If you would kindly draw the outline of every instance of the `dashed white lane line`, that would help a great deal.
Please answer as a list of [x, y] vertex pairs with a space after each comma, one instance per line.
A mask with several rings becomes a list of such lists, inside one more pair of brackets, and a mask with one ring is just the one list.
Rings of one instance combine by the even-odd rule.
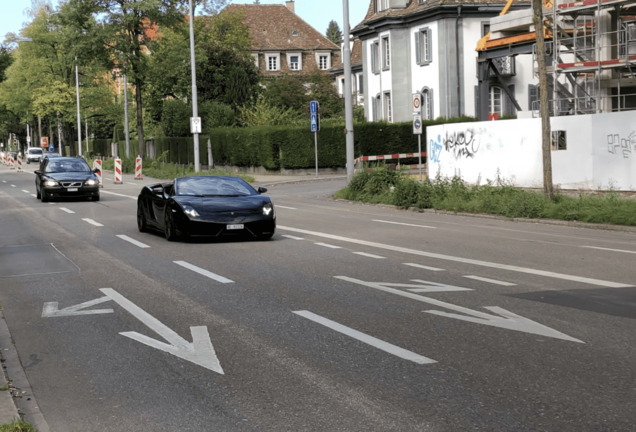
[[341, 247], [339, 246], [329, 244], [325, 243], [315, 243], [313, 244], [329, 248], [336, 249], [341, 249]]
[[23, 189], [22, 192], [27, 193], [25, 194], [29, 194], [31, 192]]
[[132, 199], [137, 200], [138, 197], [137, 196], [133, 196], [117, 193], [109, 191], [102, 190], [100, 193], [102, 193], [117, 196]]
[[293, 313], [317, 323], [362, 342], [395, 356], [419, 364], [429, 364], [436, 363], [435, 360], [422, 356], [361, 332], [305, 310], [293, 311]]
[[294, 240], [304, 240], [304, 238], [291, 235], [282, 235], [282, 237], [288, 238]]
[[428, 266], [423, 265], [414, 263], [403, 263], [404, 265], [413, 267], [427, 270], [432, 271], [445, 271], [445, 269]]
[[372, 221], [377, 222], [391, 224], [421, 228], [436, 229], [436, 227], [423, 225], [414, 224], [397, 222], [393, 221], [379, 220], [374, 220]]
[[174, 261], [174, 263], [179, 265], [183, 267], [221, 283], [233, 283], [233, 281], [224, 277], [206, 270], [184, 261]]
[[75, 212], [67, 208], [63, 207], [62, 207], [59, 209], [65, 212], [70, 214], [74, 214]]
[[466, 275], [462, 277], [464, 277], [470, 279], [486, 282], [498, 285], [505, 286], [516, 286], [517, 284], [509, 282], [496, 280], [482, 277], [473, 275]]
[[353, 252], [353, 253], [358, 255], [376, 259], [386, 259], [385, 257], [368, 253], [362, 252]]
[[589, 246], [580, 246], [583, 248], [588, 248], [592, 249], [609, 251], [616, 252], [625, 253], [636, 254], [636, 251], [626, 250], [616, 249], [599, 247]]
[[95, 226], [100, 227], [104, 226], [104, 225], [89, 218], [83, 218], [82, 220], [90, 224]]
[[126, 235], [116, 235], [117, 237], [130, 243], [141, 248], [150, 248], [150, 246], [134, 239]]
[[293, 210], [297, 210], [297, 208], [284, 206], [280, 205], [276, 205], [276, 208], [280, 208]]
[[352, 238], [325, 233], [307, 230], [286, 226], [279, 226], [276, 229], [297, 233], [315, 236], [333, 240], [345, 242], [408, 254], [447, 261], [473, 265], [490, 268], [540, 276], [589, 284], [592, 285], [614, 288], [618, 288], [633, 287], [634, 285], [567, 274], [513, 265], [505, 264], [442, 254], [413, 249]]

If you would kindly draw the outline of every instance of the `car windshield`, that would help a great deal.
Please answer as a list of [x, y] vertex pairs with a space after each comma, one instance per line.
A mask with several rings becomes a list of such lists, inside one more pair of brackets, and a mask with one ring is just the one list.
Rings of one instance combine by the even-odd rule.
[[68, 172], [90, 172], [91, 170], [87, 163], [81, 160], [72, 160], [60, 158], [59, 159], [55, 158], [50, 160], [46, 167], [45, 172], [49, 173]]
[[42, 154], [42, 150], [40, 149], [30, 149], [29, 152], [31, 154], [41, 155]]
[[177, 195], [198, 196], [204, 197], [207, 196], [245, 196], [258, 194], [246, 181], [236, 177], [229, 177], [201, 176], [199, 177], [191, 177], [179, 178], [175, 180], [175, 190]]

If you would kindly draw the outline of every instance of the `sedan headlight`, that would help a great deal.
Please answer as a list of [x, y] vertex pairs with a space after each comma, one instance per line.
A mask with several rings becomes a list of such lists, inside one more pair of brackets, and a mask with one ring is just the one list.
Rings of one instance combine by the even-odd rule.
[[48, 187], [52, 187], [57, 186], [59, 185], [57, 181], [49, 179], [44, 181], [44, 185]]
[[190, 217], [192, 218], [196, 218], [200, 216], [198, 212], [192, 207], [188, 205], [184, 205], [183, 208], [184, 213]]
[[263, 205], [262, 210], [263, 215], [268, 216], [271, 214], [273, 217], [274, 215], [274, 208], [272, 204], [271, 203], [267, 203]]
[[85, 186], [94, 186], [98, 184], [98, 181], [94, 179], [89, 179], [85, 181]]

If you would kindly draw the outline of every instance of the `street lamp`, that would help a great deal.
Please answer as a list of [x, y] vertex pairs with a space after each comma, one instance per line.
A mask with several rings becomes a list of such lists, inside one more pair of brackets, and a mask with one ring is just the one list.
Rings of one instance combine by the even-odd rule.
[[82, 157], [82, 151], [81, 124], [80, 104], [79, 85], [79, 77], [78, 68], [77, 57], [75, 57], [75, 72], [76, 90], [77, 112], [77, 122], [78, 144], [78, 155]]
[[351, 182], [354, 172], [354, 151], [353, 118], [351, 68], [350, 35], [349, 12], [349, 7], [348, 0], [343, 0], [343, 15], [344, 41], [343, 48], [345, 83], [344, 83], [345, 117], [346, 147], [346, 162], [347, 182]]
[[198, 117], [198, 107], [197, 96], [196, 75], [195, 53], [194, 40], [194, 32], [193, 28], [194, 16], [193, 1], [189, 0], [190, 14], [189, 26], [190, 38], [191, 73], [192, 79], [192, 113], [191, 125], [194, 141], [194, 164], [195, 172], [200, 172], [199, 142], [199, 131], [201, 127], [201, 123]]

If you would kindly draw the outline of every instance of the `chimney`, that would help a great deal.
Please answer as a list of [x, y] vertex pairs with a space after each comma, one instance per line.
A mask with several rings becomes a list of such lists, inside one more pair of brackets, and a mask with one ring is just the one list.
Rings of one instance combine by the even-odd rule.
[[295, 9], [294, 2], [293, 0], [290, 0], [286, 1], [286, 7], [293, 13], [295, 13]]

